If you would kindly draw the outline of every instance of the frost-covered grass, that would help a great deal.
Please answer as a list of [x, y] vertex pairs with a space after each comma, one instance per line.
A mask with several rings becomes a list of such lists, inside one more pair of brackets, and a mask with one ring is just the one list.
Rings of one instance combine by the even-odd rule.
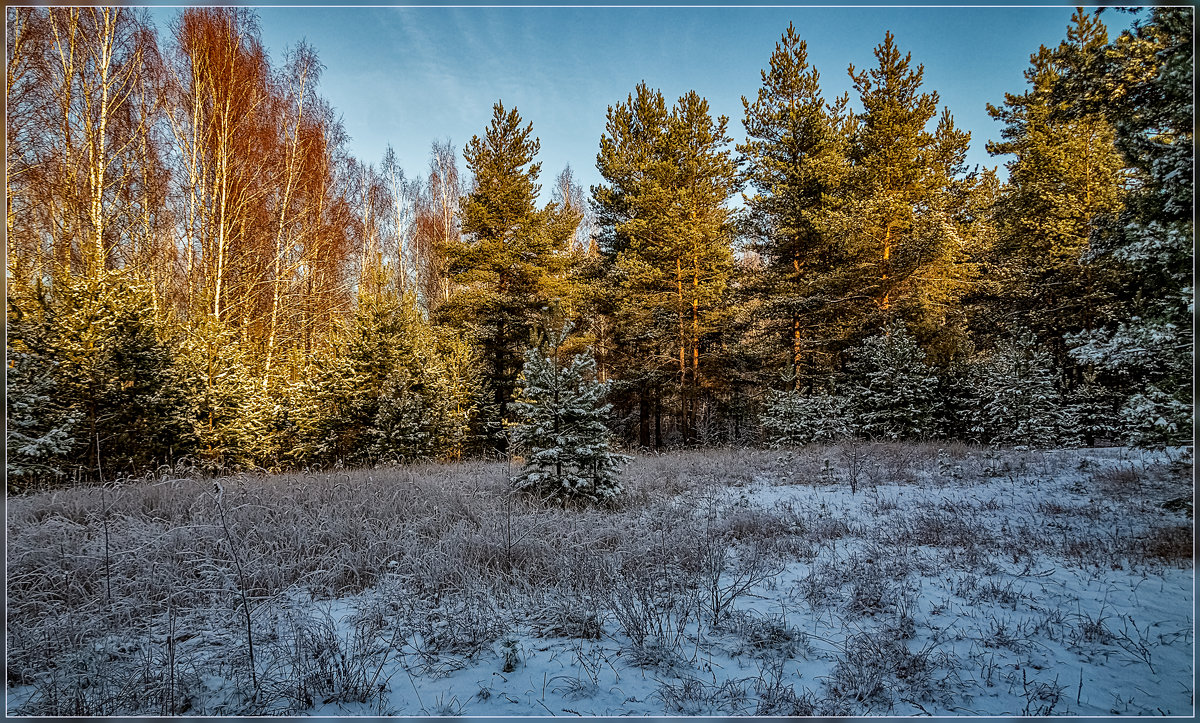
[[965, 714], [1190, 715], [1193, 711], [1193, 493], [1190, 449], [1153, 453], [1122, 449], [998, 452], [963, 446], [849, 444], [783, 452], [720, 450], [637, 457], [623, 475], [627, 494], [616, 509], [566, 509], [535, 504], [508, 491], [509, 465], [488, 463], [232, 478], [170, 480], [45, 493], [8, 500], [8, 713], [61, 715], [206, 714], [610, 715], [615, 714]]

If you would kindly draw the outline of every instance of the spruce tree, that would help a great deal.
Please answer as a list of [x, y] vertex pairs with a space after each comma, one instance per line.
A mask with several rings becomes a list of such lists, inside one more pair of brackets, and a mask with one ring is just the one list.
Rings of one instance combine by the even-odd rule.
[[27, 288], [10, 280], [7, 304], [6, 443], [6, 478], [9, 492], [17, 492], [40, 481], [58, 480], [67, 474], [69, 457], [77, 444], [78, 414], [65, 405], [58, 381], [56, 353], [49, 337], [53, 331], [45, 325], [45, 313], [49, 302], [45, 287]]
[[1102, 441], [1112, 442], [1125, 440], [1125, 426], [1121, 419], [1121, 410], [1126, 397], [1120, 390], [1100, 381], [1097, 373], [1093, 371], [1084, 371], [1082, 378], [1064, 397], [1065, 411], [1073, 421], [1073, 440], [1087, 446], [1094, 446]]
[[776, 391], [769, 396], [760, 419], [764, 439], [770, 446], [798, 446], [815, 443], [838, 441], [851, 435], [852, 421], [848, 412], [846, 398], [827, 393], [822, 390], [811, 395], [793, 391]]
[[1118, 300], [1099, 324], [1068, 337], [1073, 360], [1111, 375], [1129, 396], [1121, 411], [1126, 440], [1135, 444], [1158, 445], [1190, 441], [1193, 431], [1194, 220], [1194, 125], [1193, 36], [1194, 8], [1157, 8], [1106, 48], [1092, 49], [1088, 57], [1106, 72], [1089, 76], [1085, 96], [1095, 99], [1115, 128], [1117, 144], [1136, 178], [1114, 230], [1099, 237], [1086, 261], [1094, 273], [1112, 273]]
[[737, 147], [746, 165], [744, 173], [755, 193], [746, 199], [753, 250], [764, 257], [767, 271], [757, 279], [756, 292], [766, 298], [758, 314], [768, 320], [778, 338], [783, 363], [774, 365], [786, 370], [797, 390], [812, 387], [815, 375], [829, 372], [833, 367], [827, 340], [838, 337], [836, 291], [827, 285], [839, 255], [839, 246], [827, 228], [836, 190], [848, 171], [847, 95], [828, 105], [821, 94], [818, 69], [809, 65], [806, 45], [790, 23], [770, 59], [770, 69], [761, 71], [762, 85], [753, 104], [743, 96], [745, 143]]
[[10, 404], [16, 436], [10, 436], [17, 462], [55, 477], [79, 474], [84, 479], [106, 479], [145, 472], [184, 452], [189, 443], [185, 420], [186, 399], [176, 365], [176, 355], [161, 323], [155, 317], [151, 292], [131, 271], [101, 270], [90, 276], [68, 277], [47, 288], [9, 296], [10, 320], [14, 323], [7, 348], [15, 363], [12, 371], [15, 395]]
[[255, 449], [268, 420], [250, 412], [263, 409], [254, 402], [261, 389], [257, 383], [245, 348], [239, 342], [237, 330], [202, 311], [200, 317], [187, 329], [181, 341], [181, 367], [188, 407], [188, 420], [197, 463], [206, 472], [216, 474], [229, 470], [255, 465]]
[[509, 406], [522, 363], [521, 350], [530, 344], [534, 326], [545, 309], [556, 305], [564, 292], [562, 279], [567, 243], [565, 224], [556, 223], [559, 211], [555, 203], [540, 209], [536, 206], [541, 165], [533, 161], [541, 144], [516, 110], [506, 110], [500, 101], [494, 105], [492, 119], [483, 137], [474, 136], [463, 151], [468, 168], [474, 173], [473, 187], [460, 204], [462, 239], [452, 240], [441, 250], [454, 293], [438, 309], [440, 320], [468, 331], [470, 340], [482, 351], [480, 360], [493, 398], [486, 408], [495, 410], [496, 418], [488, 421], [492, 443], [501, 448], [505, 443], [500, 424], [511, 416]]
[[594, 380], [595, 362], [589, 354], [580, 354], [567, 361], [562, 358], [562, 344], [566, 334], [561, 334], [550, 350], [531, 349], [527, 351], [519, 395], [514, 405], [519, 422], [510, 429], [514, 449], [526, 457], [522, 469], [512, 480], [514, 488], [554, 499], [610, 503], [622, 492], [618, 471], [627, 458], [611, 451], [605, 418], [611, 407], [601, 402], [608, 386]]
[[472, 367], [476, 359], [462, 341], [427, 324], [418, 312], [413, 295], [400, 298], [391, 293], [377, 294], [362, 293], [354, 317], [344, 326], [337, 343], [337, 354], [317, 382], [312, 407], [306, 411], [303, 426], [304, 446], [296, 452], [304, 461], [326, 464], [338, 462], [354, 466], [425, 459], [457, 459], [468, 444], [467, 428], [482, 392]]

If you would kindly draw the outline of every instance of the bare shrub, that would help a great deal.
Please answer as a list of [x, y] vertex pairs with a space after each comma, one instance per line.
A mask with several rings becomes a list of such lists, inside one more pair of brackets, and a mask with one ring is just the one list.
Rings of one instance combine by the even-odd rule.
[[702, 680], [688, 677], [681, 680], [677, 683], [663, 683], [657, 693], [667, 711], [684, 715], [701, 715], [716, 712], [734, 715], [745, 715], [749, 707], [748, 680], [727, 680], [721, 683], [709, 684]]
[[605, 615], [605, 609], [597, 597], [557, 588], [548, 593], [540, 596], [529, 615], [527, 620], [533, 635], [547, 638], [551, 637], [574, 638], [592, 640], [599, 639], [604, 631], [603, 622]]
[[1036, 679], [1030, 680], [1026, 669], [1022, 668], [1021, 673], [1022, 695], [1026, 702], [1020, 715], [1027, 716], [1047, 716], [1052, 714], [1056, 706], [1062, 699], [1062, 695], [1065, 690], [1066, 685], [1059, 685], [1057, 677], [1052, 681], [1040, 681]]
[[1096, 488], [1111, 492], [1123, 491], [1140, 484], [1142, 477], [1135, 468], [1132, 462], [1125, 466], [1118, 465], [1103, 467], [1090, 474], [1090, 484]]
[[840, 455], [852, 493], [857, 493], [859, 483], [869, 462], [865, 446], [860, 440], [852, 437], [842, 442], [839, 446]]
[[811, 693], [806, 690], [797, 695], [793, 685], [784, 683], [783, 661], [776, 658], [775, 662], [771, 662], [755, 682], [755, 691], [758, 696], [758, 701], [754, 712], [754, 716], [814, 716], [817, 712], [816, 704]]
[[758, 658], [780, 661], [812, 652], [807, 634], [788, 623], [782, 614], [761, 615], [750, 611], [733, 610], [724, 620], [718, 629], [729, 633], [735, 636], [735, 644], [728, 649], [733, 656], [747, 654]]
[[413, 646], [427, 659], [435, 659], [444, 655], [472, 657], [487, 649], [509, 630], [509, 625], [505, 617], [497, 607], [495, 599], [482, 589], [467, 589], [452, 597], [445, 598], [437, 605], [418, 612], [413, 622], [414, 634]]
[[286, 610], [278, 618], [271, 635], [263, 635], [263, 646], [273, 662], [265, 676], [266, 700], [278, 700], [276, 713], [298, 713], [318, 704], [337, 702], [368, 702], [385, 691], [387, 682], [382, 673], [386, 659], [400, 636], [394, 635], [392, 641], [378, 639], [383, 631], [378, 626], [379, 619], [361, 618], [348, 630], [339, 630], [336, 622], [327, 611], [321, 613]]
[[856, 633], [847, 639], [830, 676], [825, 681], [829, 697], [850, 709], [868, 712], [890, 709], [899, 694], [916, 699], [928, 697], [937, 685], [933, 675], [940, 662], [935, 656], [932, 643], [916, 651], [910, 650], [906, 643], [886, 629]]
[[1155, 559], [1178, 563], [1193, 560], [1193, 527], [1183, 525], [1163, 525], [1152, 527], [1144, 537], [1143, 547], [1145, 556]]
[[737, 545], [729, 545], [721, 537], [709, 536], [703, 544], [703, 567], [701, 571], [701, 584], [710, 622], [714, 624], [730, 611], [737, 600], [754, 588], [778, 576], [783, 570], [783, 564], [769, 549], [766, 541], [753, 540]]

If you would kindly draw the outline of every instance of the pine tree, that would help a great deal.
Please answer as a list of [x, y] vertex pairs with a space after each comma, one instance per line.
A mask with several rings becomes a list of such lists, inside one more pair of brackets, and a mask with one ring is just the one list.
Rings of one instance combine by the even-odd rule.
[[[712, 118], [707, 102], [693, 91], [682, 96], [669, 110], [661, 93], [641, 83], [625, 102], [611, 107], [596, 164], [607, 183], [592, 188], [603, 251], [614, 267], [613, 279], [620, 285], [619, 337], [627, 346], [620, 352], [634, 366], [617, 374], [639, 390], [640, 419], [648, 421], [650, 405], [655, 407], [657, 421], [660, 385], [674, 374], [679, 404], [677, 421], [686, 441], [695, 433], [695, 413], [701, 401], [710, 360], [705, 352], [719, 332], [714, 323], [727, 289], [733, 260], [730, 242], [733, 229], [725, 202], [737, 188], [736, 165], [728, 149], [727, 117]], [[647, 357], [660, 360], [652, 370], [645, 367]]]
[[1010, 154], [1008, 183], [995, 211], [998, 219], [997, 264], [1003, 275], [1002, 299], [997, 301], [1010, 309], [1005, 325], [1031, 328], [1053, 353], [1057, 365], [1068, 363], [1063, 336], [1097, 325], [1113, 302], [1107, 281], [1096, 267], [1082, 263], [1121, 207], [1122, 160], [1116, 148], [1113, 128], [1104, 115], [1093, 110], [1080, 110], [1079, 94], [1070, 90], [1084, 83], [1094, 64], [1086, 61], [1107, 44], [1107, 32], [1095, 17], [1079, 10], [1074, 14], [1066, 42], [1054, 50], [1044, 47], [1031, 57], [1031, 67], [1025, 72], [1030, 88], [1022, 95], [1006, 94], [1004, 107], [988, 106], [990, 115], [1005, 124], [1000, 135], [1006, 140], [987, 144], [991, 154]]
[[761, 72], [762, 85], [753, 104], [743, 96], [745, 143], [736, 147], [746, 162], [745, 176], [756, 193], [746, 199], [753, 250], [764, 257], [767, 266], [755, 290], [766, 299], [758, 314], [766, 316], [779, 338], [784, 364], [797, 389], [812, 387], [814, 374], [827, 373], [833, 367], [827, 341], [840, 335], [832, 328], [837, 319], [836, 293], [826, 285], [840, 251], [827, 229], [836, 189], [847, 173], [847, 127], [852, 120], [847, 110], [848, 95], [828, 105], [821, 94], [818, 70], [808, 64], [806, 45], [790, 23], [770, 59], [770, 69]]
[[520, 421], [511, 428], [512, 445], [525, 456], [524, 466], [511, 482], [516, 489], [566, 501], [613, 502], [622, 490], [617, 471], [628, 458], [611, 450], [608, 430], [604, 422], [610, 406], [600, 403], [608, 387], [594, 380], [595, 363], [590, 355], [580, 354], [566, 362], [562, 358], [563, 333], [555, 340], [555, 348], [547, 350], [531, 349], [527, 351], [520, 392], [514, 407]]
[[895, 323], [887, 327], [884, 334], [869, 338], [852, 351], [847, 373], [848, 379], [847, 391], [857, 430], [861, 435], [874, 439], [929, 439], [937, 434], [936, 420], [938, 415], [938, 380], [934, 371], [926, 362], [926, 355], [901, 324]]
[[493, 117], [483, 137], [474, 136], [463, 151], [467, 165], [474, 175], [473, 188], [461, 202], [461, 239], [450, 241], [442, 251], [454, 292], [438, 309], [440, 320], [470, 331], [471, 340], [482, 350], [481, 358], [492, 393], [491, 406], [498, 416], [490, 422], [492, 443], [502, 448], [505, 443], [499, 423], [510, 418], [509, 406], [521, 366], [521, 350], [530, 343], [535, 322], [563, 295], [562, 280], [566, 248], [565, 225], [557, 223], [559, 210], [555, 203], [541, 209], [536, 208], [541, 164], [533, 162], [541, 144], [515, 109], [507, 111], [499, 101], [493, 108]]
[[964, 174], [963, 162], [970, 135], [957, 129], [948, 111], [944, 109], [933, 133], [926, 127], [937, 113], [938, 93], [921, 91], [924, 66], [912, 67], [911, 53], [902, 55], [889, 31], [875, 51], [877, 67], [857, 73], [852, 65], [848, 71], [863, 107], [863, 113], [855, 118], [850, 156], [851, 169], [840, 193], [843, 199], [831, 224], [843, 240], [845, 257], [829, 283], [839, 290], [858, 334], [900, 318], [929, 334], [946, 326], [947, 310], [958, 303], [975, 271], [971, 262], [975, 244], [973, 221], [979, 210], [972, 207], [975, 186], [988, 180]]

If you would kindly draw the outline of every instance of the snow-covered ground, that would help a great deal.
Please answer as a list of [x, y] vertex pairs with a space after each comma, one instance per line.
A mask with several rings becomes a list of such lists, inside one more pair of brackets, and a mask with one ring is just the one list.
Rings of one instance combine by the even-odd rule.
[[[300, 583], [253, 604], [254, 676], [251, 680], [247, 639], [235, 616], [192, 612], [171, 622], [178, 642], [168, 647], [164, 630], [94, 640], [58, 670], [32, 673], [8, 688], [9, 713], [65, 712], [68, 695], [89, 699], [70, 671], [128, 658], [146, 667], [139, 683], [161, 691], [185, 714], [292, 713], [319, 715], [920, 715], [1192, 715], [1194, 711], [1194, 586], [1190, 449], [1153, 453], [1119, 449], [1040, 452], [938, 451], [854, 446], [759, 454], [736, 461], [736, 473], [721, 478], [716, 452], [687, 463], [691, 478], [643, 492], [644, 503], [611, 513], [558, 511], [551, 517], [498, 516], [502, 557], [555, 553], [571, 569], [536, 578], [521, 561], [494, 565], [495, 579], [438, 586], [425, 583], [446, 571], [415, 568], [417, 558], [395, 553], [369, 587], [349, 596], [315, 597]], [[450, 560], [476, 560], [467, 541], [491, 545], [489, 519], [467, 508]]]

